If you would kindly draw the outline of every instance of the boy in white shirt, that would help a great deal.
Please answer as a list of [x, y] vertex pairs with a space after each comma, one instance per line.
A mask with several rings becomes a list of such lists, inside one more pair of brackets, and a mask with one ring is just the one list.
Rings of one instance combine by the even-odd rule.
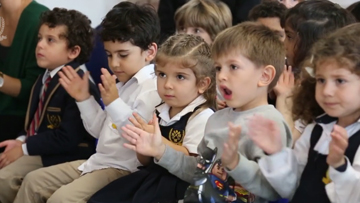
[[[88, 77], [81, 78], [74, 74], [74, 71], [66, 66], [60, 74], [60, 82], [70, 95], [76, 99], [86, 129], [90, 134], [98, 139], [97, 152], [87, 160], [76, 161], [55, 166], [33, 172], [26, 177], [15, 201], [16, 202], [85, 202], [97, 191], [112, 181], [135, 171], [140, 164], [134, 152], [123, 147], [125, 140], [120, 135], [114, 123], [124, 125], [129, 123], [128, 119], [135, 110], [140, 116], [149, 121], [155, 108], [160, 102], [160, 98], [157, 92], [156, 79], [154, 72], [154, 66], [150, 64], [157, 52], [157, 42], [160, 31], [159, 21], [155, 10], [149, 7], [136, 5], [129, 2], [121, 2], [108, 13], [102, 23], [101, 35], [108, 58], [109, 66], [114, 74], [110, 74], [106, 69], [102, 69], [102, 82], [99, 86], [103, 102], [106, 106], [104, 112], [89, 93], [87, 87]], [[115, 76], [120, 81], [116, 85]]]

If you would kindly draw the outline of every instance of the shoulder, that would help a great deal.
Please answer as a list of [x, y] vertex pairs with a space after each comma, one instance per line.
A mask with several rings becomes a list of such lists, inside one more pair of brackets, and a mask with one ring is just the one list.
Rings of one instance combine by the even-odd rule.
[[208, 108], [202, 110], [200, 109], [198, 110], [193, 113], [194, 114], [195, 114], [191, 119], [190, 117], [189, 122], [204, 122], [206, 123], [210, 117], [214, 114], [214, 111], [212, 109]]
[[[22, 19], [27, 23], [32, 22], [32, 23], [36, 23], [40, 22], [40, 17], [42, 13], [49, 10], [46, 6], [43, 5], [36, 2], [37, 1], [32, 1], [23, 11], [21, 15]], [[36, 26], [35, 26], [36, 28], [38, 27]]]

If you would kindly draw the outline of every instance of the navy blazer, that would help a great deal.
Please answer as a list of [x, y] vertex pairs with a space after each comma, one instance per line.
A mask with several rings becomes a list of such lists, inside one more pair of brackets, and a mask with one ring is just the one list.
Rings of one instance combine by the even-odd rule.
[[[43, 107], [44, 109], [40, 117], [40, 125], [36, 135], [30, 136], [26, 140], [27, 148], [29, 155], [40, 155], [44, 166], [48, 166], [71, 161], [83, 159], [88, 159], [95, 151], [95, 140], [85, 129], [80, 116], [80, 112], [75, 101], [60, 84], [58, 73], [51, 80], [48, 86]], [[25, 132], [20, 133], [24, 135], [28, 130], [38, 106], [39, 96], [43, 86], [42, 82], [43, 74], [39, 76], [32, 89], [25, 120]], [[89, 81], [90, 87], [90, 92], [100, 104], [100, 95], [95, 85]], [[78, 74], [82, 76], [84, 72], [78, 68], [79, 64], [72, 62], [66, 65], [69, 65], [76, 69]]]

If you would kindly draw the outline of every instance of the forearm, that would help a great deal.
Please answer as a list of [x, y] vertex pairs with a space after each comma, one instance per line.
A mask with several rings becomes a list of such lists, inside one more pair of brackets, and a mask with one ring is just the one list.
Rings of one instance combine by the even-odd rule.
[[4, 82], [3, 86], [0, 88], [0, 92], [4, 93], [5, 94], [9, 95], [13, 97], [17, 97], [20, 93], [21, 87], [21, 81], [19, 79], [15, 78], [12, 77], [4, 74], [3, 76]]
[[164, 143], [165, 144], [169, 146], [175, 150], [183, 153], [186, 155], [189, 155], [189, 151], [183, 146], [180, 146], [173, 143], [166, 139], [167, 138], [162, 137], [162, 139]]
[[294, 122], [292, 118], [292, 113], [291, 111], [293, 103], [291, 97], [290, 97], [287, 95], [282, 95], [278, 97], [277, 96], [276, 103], [276, 108], [283, 116], [286, 122], [292, 131], [294, 130]]

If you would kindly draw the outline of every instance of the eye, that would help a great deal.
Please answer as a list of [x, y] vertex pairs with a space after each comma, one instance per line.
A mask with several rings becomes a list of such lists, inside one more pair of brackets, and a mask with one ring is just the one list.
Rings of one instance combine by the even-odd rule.
[[194, 32], [198, 34], [199, 33], [201, 33], [201, 29], [197, 28], [196, 29], [195, 27]]
[[230, 68], [234, 70], [238, 69], [238, 67], [234, 65], [230, 65]]
[[112, 55], [111, 54], [107, 54], [108, 59], [109, 58], [112, 58]]
[[42, 37], [40, 36], [37, 37], [38, 42], [41, 41]]
[[321, 78], [317, 78], [316, 81], [316, 83], [323, 84], [325, 83], [325, 79]]
[[161, 78], [165, 78], [166, 76], [166, 74], [161, 72], [159, 72], [158, 71], [157, 76]]
[[119, 52], [118, 57], [121, 58], [125, 58], [129, 55], [127, 54], [120, 54]]
[[180, 80], [184, 80], [186, 78], [182, 75], [177, 75], [176, 78]]
[[48, 38], [47, 41], [51, 43], [52, 42], [54, 42], [54, 39], [52, 38]]
[[336, 79], [336, 83], [339, 84], [344, 84], [346, 81], [343, 79]]
[[216, 72], [220, 72], [221, 68], [220, 66], [216, 66], [215, 68]]

